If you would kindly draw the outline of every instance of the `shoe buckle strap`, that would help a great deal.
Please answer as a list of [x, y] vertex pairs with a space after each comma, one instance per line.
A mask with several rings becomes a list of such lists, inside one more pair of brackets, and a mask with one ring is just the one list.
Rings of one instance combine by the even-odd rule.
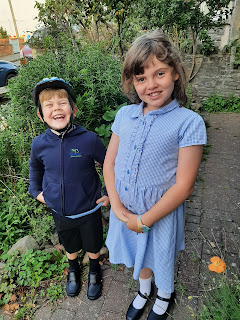
[[142, 294], [139, 290], [138, 293], [141, 298], [142, 296], [142, 298], [147, 300], [149, 297], [147, 294]]
[[171, 298], [164, 298], [157, 295], [156, 298], [162, 301], [166, 302], [170, 302], [171, 300]]
[[96, 273], [90, 273], [89, 276], [89, 280], [90, 284], [96, 284], [97, 282], [97, 277]]

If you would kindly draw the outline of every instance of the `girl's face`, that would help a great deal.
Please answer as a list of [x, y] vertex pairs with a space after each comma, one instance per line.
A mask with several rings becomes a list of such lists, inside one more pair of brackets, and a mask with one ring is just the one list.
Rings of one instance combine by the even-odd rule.
[[146, 106], [146, 112], [156, 110], [165, 106], [172, 101], [171, 95], [174, 89], [174, 83], [179, 77], [179, 75], [173, 72], [173, 68], [163, 62], [159, 61], [155, 56], [149, 58], [144, 68], [144, 74], [135, 75], [133, 78], [133, 84], [138, 95], [141, 100], [145, 102]]

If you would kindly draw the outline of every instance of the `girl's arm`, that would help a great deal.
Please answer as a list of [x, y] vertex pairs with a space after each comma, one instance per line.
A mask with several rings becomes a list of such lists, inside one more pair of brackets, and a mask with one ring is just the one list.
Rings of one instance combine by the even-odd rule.
[[110, 141], [105, 158], [104, 164], [103, 167], [103, 173], [105, 184], [107, 190], [111, 205], [111, 207], [114, 213], [118, 219], [124, 222], [128, 221], [126, 214], [130, 213], [130, 211], [129, 211], [125, 208], [120, 200], [119, 196], [115, 187], [115, 175], [114, 171], [115, 161], [117, 155], [119, 143], [119, 136], [113, 133], [111, 137]]
[[[194, 185], [197, 175], [201, 160], [203, 145], [197, 145], [193, 146], [184, 147], [179, 149], [177, 170], [176, 175], [176, 181], [174, 185], [168, 189], [166, 193], [162, 197], [152, 208], [141, 216], [142, 224], [146, 225], [150, 227], [155, 223], [173, 211], [190, 196], [194, 189]], [[133, 215], [127, 214], [128, 221], [127, 223], [127, 227], [132, 230], [136, 232], [140, 231], [137, 226], [137, 217]]]

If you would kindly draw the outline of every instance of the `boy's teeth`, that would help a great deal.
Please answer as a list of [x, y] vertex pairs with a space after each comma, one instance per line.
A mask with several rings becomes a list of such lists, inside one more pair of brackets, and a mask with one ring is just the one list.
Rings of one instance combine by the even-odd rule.
[[60, 119], [65, 117], [62, 116], [58, 116], [54, 117], [54, 119]]
[[149, 94], [152, 96], [153, 96], [153, 97], [158, 95], [160, 93], [151, 93], [153, 94]]

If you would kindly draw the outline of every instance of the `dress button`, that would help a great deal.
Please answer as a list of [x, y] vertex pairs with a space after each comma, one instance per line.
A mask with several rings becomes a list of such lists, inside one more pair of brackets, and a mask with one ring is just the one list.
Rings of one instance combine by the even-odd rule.
[[134, 148], [134, 150], [138, 147], [135, 145]]
[[125, 189], [126, 192], [128, 190], [126, 186]]
[[129, 174], [129, 170], [127, 170], [127, 174]]

